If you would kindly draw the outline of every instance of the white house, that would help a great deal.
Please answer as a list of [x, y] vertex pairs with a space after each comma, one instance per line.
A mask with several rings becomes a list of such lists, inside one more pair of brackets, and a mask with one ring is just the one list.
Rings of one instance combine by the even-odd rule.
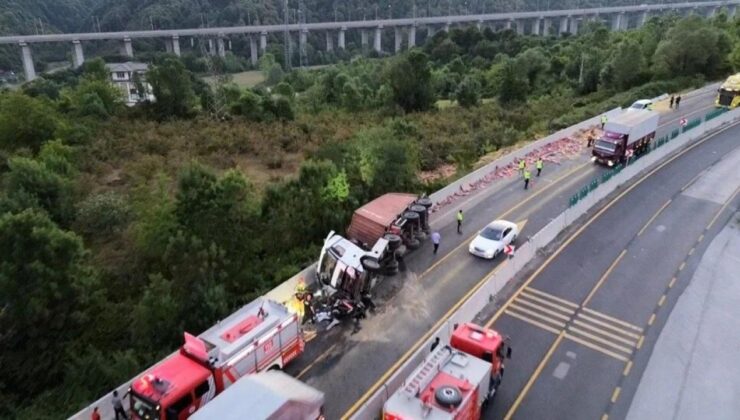
[[[115, 85], [120, 88], [124, 95], [125, 101], [128, 106], [132, 106], [138, 103], [149, 101], [153, 102], [155, 98], [152, 92], [152, 88], [150, 84], [146, 82], [146, 75], [149, 66], [145, 63], [128, 62], [124, 63], [111, 63], [105, 64], [111, 75], [111, 82]], [[140, 93], [137, 87], [137, 82], [141, 88], [145, 91]]]

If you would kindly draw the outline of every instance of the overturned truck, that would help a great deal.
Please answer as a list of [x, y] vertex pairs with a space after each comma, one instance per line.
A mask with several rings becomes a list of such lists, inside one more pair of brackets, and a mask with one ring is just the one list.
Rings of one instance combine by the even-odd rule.
[[325, 240], [317, 266], [316, 276], [319, 288], [330, 296], [340, 291], [356, 300], [373, 289], [382, 275], [388, 276], [397, 274], [399, 270], [399, 259], [410, 250], [418, 249], [429, 232], [429, 209], [433, 202], [427, 197], [403, 193], [388, 193], [366, 204], [355, 211], [345, 237], [332, 231]]

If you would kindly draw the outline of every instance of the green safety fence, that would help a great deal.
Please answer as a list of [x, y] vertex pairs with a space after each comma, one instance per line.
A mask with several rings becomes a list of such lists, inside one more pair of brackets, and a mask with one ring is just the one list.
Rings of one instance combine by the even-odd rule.
[[[654, 140], [651, 146], [645, 152], [630, 159], [626, 164], [630, 164], [667, 143], [681, 134], [700, 125], [704, 121], [708, 121], [728, 111], [722, 107], [708, 113], [702, 118], [698, 118], [688, 122], [686, 126], [681, 129], [675, 129], [670, 134]], [[608, 182], [612, 177], [620, 172], [625, 166], [619, 163], [618, 165], [603, 173], [598, 178], [594, 178], [591, 182], [583, 187], [569, 199], [569, 207], [576, 205], [579, 201], [584, 199], [590, 192], [595, 190], [601, 184]]]

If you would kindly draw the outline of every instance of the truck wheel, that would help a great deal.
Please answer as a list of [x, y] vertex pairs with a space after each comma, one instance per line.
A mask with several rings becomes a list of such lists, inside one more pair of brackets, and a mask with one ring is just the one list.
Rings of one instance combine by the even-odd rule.
[[449, 408], [453, 408], [457, 407], [461, 404], [462, 400], [462, 396], [458, 388], [453, 386], [441, 386], [435, 393], [435, 399], [438, 404], [444, 407]]
[[363, 257], [360, 262], [361, 262], [362, 266], [367, 272], [374, 273], [380, 271], [381, 267], [379, 262], [375, 258], [369, 257]]
[[418, 249], [420, 247], [421, 243], [417, 238], [413, 237], [414, 238], [409, 239], [406, 245], [409, 249], [414, 250]]
[[417, 221], [420, 217], [421, 216], [417, 213], [412, 211], [408, 211], [404, 213], [403, 214], [403, 218], [404, 218], [410, 221]]
[[388, 246], [389, 250], [393, 251], [397, 249], [401, 246], [402, 242], [402, 238], [399, 235], [395, 234], [387, 234], [383, 236], [388, 242]]
[[428, 197], [421, 197], [423, 198], [419, 198], [416, 202], [416, 204], [421, 205], [428, 209], [429, 208], [433, 205], [433, 204], [432, 200]]

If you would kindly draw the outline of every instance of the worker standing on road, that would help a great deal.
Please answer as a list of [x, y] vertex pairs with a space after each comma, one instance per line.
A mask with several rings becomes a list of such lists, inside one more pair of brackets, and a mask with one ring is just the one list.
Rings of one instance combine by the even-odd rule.
[[524, 189], [527, 190], [531, 178], [531, 174], [530, 171], [525, 169], [524, 174]]
[[299, 319], [305, 322], [306, 311], [306, 307], [305, 296], [307, 293], [307, 287], [305, 281], [303, 277], [301, 277], [296, 285], [294, 297], [296, 303], [294, 306]]
[[438, 231], [434, 231], [431, 235], [431, 239], [433, 244], [433, 254], [436, 254], [438, 250], [440, 242], [441, 237]]
[[679, 109], [680, 104], [681, 100], [681, 96], [679, 95], [678, 95], [675, 100], [675, 105], [676, 109]]
[[[115, 418], [117, 420], [121, 417], [125, 420], [128, 420], [128, 417], [124, 409], [121, 398], [119, 396], [117, 390], [113, 390], [111, 401], [114, 408]], [[124, 396], [124, 399], [128, 393], [128, 391]]]
[[601, 116], [601, 129], [603, 130], [608, 120], [607, 116], [605, 114]]
[[523, 173], [526, 167], [526, 161], [522, 158], [520, 158], [518, 166], [518, 169], [520, 173]]
[[587, 139], [587, 147], [592, 147], [594, 142], [594, 139], [593, 135], [589, 135]]
[[671, 95], [670, 100], [670, 108], [672, 109], [674, 105], [675, 99], [674, 95]]
[[457, 230], [458, 234], [462, 234], [461, 227], [462, 227], [463, 217], [463, 213], [461, 209], [460, 209], [457, 214]]
[[539, 177], [543, 168], [543, 161], [542, 157], [539, 157], [536, 162], [536, 166], [537, 172], [536, 176]]
[[96, 408], [95, 406], [91, 415], [91, 420], [101, 420], [101, 418], [97, 405]]

